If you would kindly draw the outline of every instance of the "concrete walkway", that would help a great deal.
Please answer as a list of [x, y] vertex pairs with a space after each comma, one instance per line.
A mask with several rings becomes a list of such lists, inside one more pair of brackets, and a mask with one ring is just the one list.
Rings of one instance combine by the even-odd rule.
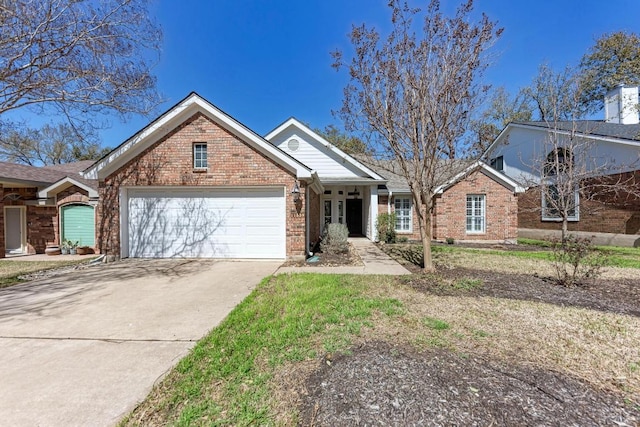
[[103, 264], [53, 277], [0, 289], [0, 426], [112, 426], [145, 398], [155, 383], [191, 350], [197, 341], [220, 322], [234, 307], [246, 297], [260, 280], [277, 269], [280, 261], [138, 260], [128, 260], [110, 264]]
[[387, 255], [372, 242], [366, 238], [349, 238], [349, 242], [351, 243], [364, 264], [363, 266], [348, 266], [334, 267], [314, 266], [292, 267], [294, 266], [280, 267], [276, 274], [285, 273], [298, 273], [302, 272], [332, 274], [352, 274], [407, 275], [412, 273]]

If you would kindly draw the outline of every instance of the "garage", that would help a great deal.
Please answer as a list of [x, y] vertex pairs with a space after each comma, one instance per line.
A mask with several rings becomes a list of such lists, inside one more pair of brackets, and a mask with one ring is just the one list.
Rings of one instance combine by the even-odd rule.
[[286, 258], [285, 223], [285, 187], [237, 188], [130, 188], [124, 191], [123, 218], [126, 222], [126, 234], [123, 238], [123, 256], [146, 258], [171, 258], [175, 257], [200, 258]]
[[95, 243], [95, 216], [93, 206], [81, 204], [64, 205], [61, 209], [61, 224], [62, 232], [61, 234], [62, 240], [67, 240], [73, 242], [77, 242], [81, 246], [88, 246], [93, 247]]

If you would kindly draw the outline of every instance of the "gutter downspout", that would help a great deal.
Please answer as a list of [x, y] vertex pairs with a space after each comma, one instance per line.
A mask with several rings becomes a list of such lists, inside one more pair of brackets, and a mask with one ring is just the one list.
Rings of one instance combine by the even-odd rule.
[[309, 216], [309, 193], [311, 185], [308, 183], [305, 188], [305, 252], [308, 257], [312, 256], [313, 254], [310, 249], [310, 232], [309, 227], [310, 229]]

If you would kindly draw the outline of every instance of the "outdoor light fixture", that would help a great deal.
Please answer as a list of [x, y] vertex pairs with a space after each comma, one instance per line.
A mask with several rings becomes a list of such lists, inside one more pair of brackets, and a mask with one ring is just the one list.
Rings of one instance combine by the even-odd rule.
[[298, 181], [296, 180], [294, 184], [294, 186], [291, 192], [292, 193], [294, 202], [298, 202], [300, 199], [300, 189]]

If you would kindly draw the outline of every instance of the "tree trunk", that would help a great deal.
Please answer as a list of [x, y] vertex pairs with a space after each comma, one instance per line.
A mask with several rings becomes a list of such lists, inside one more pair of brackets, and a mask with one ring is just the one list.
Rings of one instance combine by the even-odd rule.
[[561, 240], [562, 247], [564, 248], [566, 244], [566, 240], [568, 235], [568, 220], [565, 216], [562, 220]]
[[423, 272], [432, 272], [435, 270], [433, 264], [431, 246], [431, 239], [432, 235], [431, 230], [431, 217], [429, 209], [425, 209], [424, 220], [423, 218], [422, 225], [421, 233], [423, 248]]

